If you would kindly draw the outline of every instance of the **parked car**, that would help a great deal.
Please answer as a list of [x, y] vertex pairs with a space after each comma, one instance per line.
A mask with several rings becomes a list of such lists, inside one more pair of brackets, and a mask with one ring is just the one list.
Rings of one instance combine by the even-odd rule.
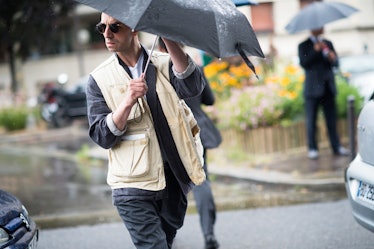
[[345, 172], [345, 184], [346, 190], [352, 209], [353, 216], [359, 224], [371, 231], [374, 232], [374, 155], [373, 151], [374, 145], [374, 100], [372, 97], [364, 106], [359, 115], [357, 125], [357, 135], [358, 153]]
[[17, 197], [5, 191], [0, 189], [0, 249], [32, 249], [37, 248], [38, 238], [38, 229], [34, 221], [30, 218], [28, 213], [26, 209], [21, 202]]
[[345, 78], [347, 79], [349, 83], [357, 88], [362, 96], [365, 98], [365, 101], [368, 101], [371, 95], [374, 91], [374, 55], [370, 54], [364, 54], [360, 55], [343, 56], [339, 60], [340, 67], [339, 65], [340, 70]]
[[71, 124], [74, 119], [85, 117], [87, 115], [87, 111], [86, 96], [85, 89], [88, 77], [88, 76], [79, 80], [73, 87], [69, 89], [65, 89], [62, 87], [53, 83], [45, 85], [38, 99], [41, 106], [41, 115], [44, 120], [53, 127], [57, 128], [64, 127]]

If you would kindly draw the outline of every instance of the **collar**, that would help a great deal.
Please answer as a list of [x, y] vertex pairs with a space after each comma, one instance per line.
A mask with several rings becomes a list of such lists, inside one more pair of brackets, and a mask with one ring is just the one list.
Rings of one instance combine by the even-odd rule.
[[314, 43], [316, 43], [318, 41], [323, 41], [323, 37], [321, 36], [315, 37], [317, 36], [310, 36], [309, 39]]
[[[115, 54], [118, 60], [120, 65], [121, 65], [131, 78], [133, 78], [133, 76], [128, 66], [128, 65], [119, 58], [117, 54]], [[142, 50], [143, 60], [142, 71], [144, 71], [145, 66], [149, 56], [148, 55], [147, 51], [143, 46], [142, 44], [141, 46]], [[152, 64], [152, 61], [149, 63]], [[142, 56], [139, 58], [140, 59]]]

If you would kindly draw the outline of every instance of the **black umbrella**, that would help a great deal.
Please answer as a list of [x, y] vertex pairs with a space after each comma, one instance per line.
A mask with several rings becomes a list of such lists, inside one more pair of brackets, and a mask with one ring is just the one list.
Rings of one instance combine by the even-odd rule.
[[248, 56], [252, 56], [265, 57], [256, 36], [249, 22], [243, 13], [239, 11], [231, 0], [128, 0], [113, 0], [109, 1], [95, 0], [77, 0], [78, 2], [92, 7], [113, 17], [122, 22], [131, 28], [138, 31], [143, 31], [173, 40], [202, 50], [216, 57], [220, 58], [241, 55], [254, 72], [253, 64], [248, 60]]
[[328, 23], [341, 19], [345, 18], [358, 11], [358, 9], [343, 3], [337, 2], [313, 2], [305, 7], [299, 11], [297, 15], [293, 17], [289, 23], [287, 24], [286, 29], [289, 33], [294, 33], [305, 30], [309, 30], [321, 28]]

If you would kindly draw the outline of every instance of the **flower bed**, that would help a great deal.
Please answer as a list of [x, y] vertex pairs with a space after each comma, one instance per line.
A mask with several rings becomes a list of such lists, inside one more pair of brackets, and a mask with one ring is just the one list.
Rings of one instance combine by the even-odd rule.
[[[223, 61], [215, 61], [204, 68], [205, 73], [216, 95], [217, 100], [214, 107], [205, 107], [205, 109], [221, 130], [223, 138], [223, 142], [220, 147], [227, 153], [232, 155], [228, 158], [247, 160], [248, 156], [273, 153], [287, 153], [296, 149], [305, 149], [307, 144], [304, 117], [304, 103], [302, 89], [304, 78], [304, 72], [299, 66], [291, 64], [277, 64], [277, 70], [264, 73], [260, 65], [256, 70], [260, 76], [260, 80], [255, 79], [251, 71], [243, 64], [233, 64]], [[336, 100], [338, 112], [338, 129], [342, 142], [348, 143], [347, 99], [352, 94], [355, 98], [356, 115], [363, 106], [363, 98], [359, 94], [357, 89], [349, 85], [344, 78], [336, 75], [338, 93]], [[319, 144], [328, 146], [328, 138], [324, 119], [320, 117], [318, 125], [318, 138]]]
[[[232, 129], [243, 131], [278, 125], [287, 127], [304, 119], [304, 103], [302, 91], [302, 86], [304, 79], [304, 73], [300, 67], [292, 64], [278, 65], [278, 70], [265, 74], [259, 81], [253, 77], [253, 74], [245, 64], [231, 64], [225, 61], [216, 61], [204, 67], [204, 71], [216, 95], [217, 99], [216, 105], [212, 108], [206, 109], [221, 129]], [[338, 113], [338, 118], [346, 118], [347, 114], [347, 99], [349, 95], [353, 95], [356, 100], [356, 114], [362, 108], [363, 98], [359, 94], [357, 89], [347, 84], [344, 78], [337, 75], [336, 79], [337, 81], [338, 94], [336, 98]], [[259, 67], [256, 70], [260, 76], [263, 68]]]

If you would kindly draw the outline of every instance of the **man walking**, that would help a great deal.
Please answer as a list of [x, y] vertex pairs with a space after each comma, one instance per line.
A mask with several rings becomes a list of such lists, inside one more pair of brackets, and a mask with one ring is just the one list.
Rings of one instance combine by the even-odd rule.
[[[129, 233], [136, 248], [170, 249], [178, 229], [182, 227], [187, 207], [187, 194], [195, 184], [203, 182], [205, 178], [201, 157], [195, 145], [200, 143], [198, 127], [193, 125], [193, 119], [185, 120], [190, 116], [187, 109], [183, 109], [183, 102], [177, 100], [199, 95], [204, 87], [205, 83], [200, 70], [178, 44], [163, 38], [170, 54], [153, 53], [149, 55], [139, 42], [137, 32], [110, 16], [102, 12], [100, 23], [95, 27], [104, 37], [106, 46], [113, 55], [94, 70], [90, 75], [87, 90], [87, 97], [89, 128], [89, 134], [92, 140], [102, 147], [108, 149], [108, 169], [107, 182], [112, 187], [113, 202]], [[150, 55], [151, 61], [145, 74], [143, 71]], [[182, 113], [187, 114], [187, 118]]]

